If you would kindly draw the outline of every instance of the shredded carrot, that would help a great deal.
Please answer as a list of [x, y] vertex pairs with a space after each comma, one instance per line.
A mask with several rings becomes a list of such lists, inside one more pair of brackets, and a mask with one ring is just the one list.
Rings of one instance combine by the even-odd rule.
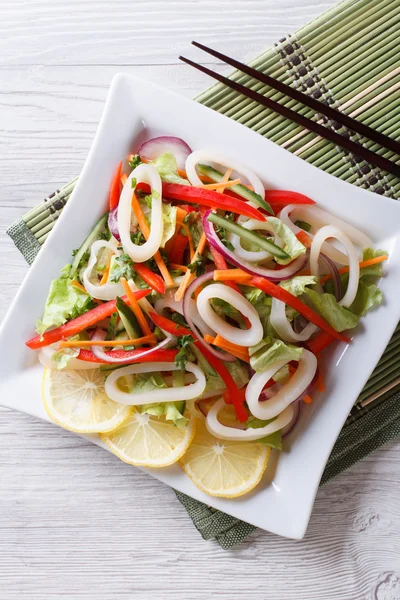
[[89, 340], [75, 340], [71, 341], [67, 340], [60, 341], [59, 346], [61, 348], [84, 347], [98, 346], [105, 347], [110, 347], [127, 346], [135, 345], [135, 346], [153, 343], [155, 343], [156, 339], [154, 335], [152, 334], [143, 337], [131, 340], [95, 340], [97, 341]]
[[[359, 265], [360, 269], [366, 267], [374, 265], [382, 262], [388, 259], [388, 256], [384, 255], [385, 256], [380, 256], [360, 262]], [[332, 274], [328, 274], [320, 278], [320, 283], [323, 284], [332, 278]], [[350, 267], [346, 266], [338, 270], [339, 274], [341, 274], [349, 272], [349, 268]]]
[[236, 185], [241, 183], [241, 179], [236, 179], [234, 180], [226, 180], [228, 181], [221, 180], [221, 182], [216, 182], [209, 184], [204, 184], [204, 188], [208, 189], [212, 189], [218, 191], [222, 190], [221, 194], [225, 188], [228, 188]]
[[[188, 286], [195, 277], [195, 273], [192, 273], [189, 269], [185, 274], [183, 279], [179, 287], [174, 296], [175, 300], [179, 302], [182, 298]], [[195, 262], [197, 259], [203, 252], [207, 242], [207, 239], [203, 231], [196, 250], [192, 262]]]
[[[150, 231], [142, 210], [134, 192], [132, 195], [132, 208], [139, 224], [140, 228], [147, 241], [150, 234]], [[167, 287], [174, 287], [174, 282], [171, 276], [159, 251], [157, 251], [154, 257], [156, 263], [159, 269]]]
[[232, 343], [228, 341], [218, 334], [215, 338], [207, 334], [204, 337], [205, 341], [216, 346], [237, 357], [245, 362], [250, 363], [248, 348], [237, 345]]
[[106, 266], [101, 279], [100, 281], [100, 285], [104, 285], [107, 282], [110, 270], [111, 262], [111, 254], [106, 265]]
[[[177, 172], [180, 177], [184, 179], [188, 179], [186, 171], [183, 169], [177, 169]], [[212, 179], [206, 176], [204, 176], [200, 175], [199, 177], [202, 182], [208, 183], [212, 183], [213, 181]]]
[[303, 400], [306, 404], [310, 404], [312, 403], [312, 399], [309, 395], [305, 395], [303, 398]]
[[183, 229], [186, 234], [188, 238], [189, 244], [189, 248], [191, 262], [193, 260], [194, 254], [195, 253], [192, 235], [191, 235], [189, 227], [188, 227], [185, 223], [181, 222], [177, 224], [180, 229]]
[[128, 298], [131, 308], [134, 313], [145, 336], [152, 335], [150, 328], [138, 303], [126, 279], [121, 276], [120, 281]]
[[[82, 285], [76, 280], [72, 280], [72, 282], [71, 282], [73, 286], [79, 289], [85, 293], [88, 294], [87, 290], [85, 289], [83, 285]], [[101, 304], [102, 302], [103, 301], [93, 298], [92, 297], [93, 302], [97, 304]]]
[[81, 284], [76, 280], [72, 280], [72, 285], [77, 288], [86, 293], [88, 293], [87, 292], [83, 285]]
[[128, 177], [127, 176], [125, 173], [123, 173], [120, 178], [121, 184], [124, 185], [125, 185], [126, 182]]
[[[232, 169], [229, 168], [225, 173], [220, 183], [221, 185], [220, 186], [216, 191], [222, 194], [223, 194], [225, 189], [227, 186], [229, 179], [230, 176], [232, 172]], [[240, 179], [238, 182], [240, 183]]]
[[214, 281], [235, 281], [239, 283], [245, 284], [252, 279], [251, 275], [240, 269], [228, 269], [224, 270], [214, 270]]
[[170, 263], [170, 267], [175, 270], [179, 270], [184, 272], [188, 271], [188, 267], [186, 266], [173, 263]]
[[312, 238], [308, 235], [306, 231], [302, 230], [296, 234], [296, 238], [307, 248], [309, 248], [311, 246], [312, 242]]
[[178, 226], [183, 222], [186, 217], [188, 213], [183, 209], [178, 206], [176, 208], [176, 214], [177, 226]]

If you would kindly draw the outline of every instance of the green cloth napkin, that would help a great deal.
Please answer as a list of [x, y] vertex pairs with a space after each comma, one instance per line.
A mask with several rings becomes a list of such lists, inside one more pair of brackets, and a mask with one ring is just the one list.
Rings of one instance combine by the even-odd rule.
[[[358, 118], [391, 137], [400, 138], [399, 110], [400, 101], [397, 89], [400, 79], [398, 68], [398, 33], [400, 0], [344, 0], [294, 34], [287, 36], [249, 64]], [[327, 172], [356, 185], [395, 199], [400, 197], [400, 180], [367, 164], [356, 157], [232, 91], [217, 83], [200, 95], [198, 101], [242, 123]], [[322, 478], [321, 485], [396, 436], [400, 434], [400, 327], [398, 327], [380, 361], [360, 395], [335, 445]], [[52, 194], [13, 225], [7, 232], [30, 265], [33, 261], [69, 198], [76, 180]], [[225, 549], [233, 547], [255, 530], [253, 526], [209, 507], [181, 493], [175, 492], [204, 539], [214, 539]], [[232, 78], [311, 117], [313, 113], [293, 101], [240, 73], [234, 72]], [[350, 136], [372, 150], [383, 152], [374, 144], [349, 131]], [[321, 116], [323, 124], [336, 128], [336, 124]], [[385, 156], [393, 160], [397, 157], [389, 151], [384, 151]]]

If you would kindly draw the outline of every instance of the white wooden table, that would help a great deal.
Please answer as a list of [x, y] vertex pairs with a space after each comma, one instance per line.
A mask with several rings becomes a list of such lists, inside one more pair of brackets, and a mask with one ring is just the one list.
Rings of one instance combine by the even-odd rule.
[[[76, 600], [206, 600], [210, 599], [297, 600], [400, 600], [400, 440], [384, 447], [324, 487], [318, 495], [308, 532], [302, 543], [281, 539], [261, 531], [233, 551], [225, 552], [214, 542], [203, 542], [172, 490], [72, 434], [23, 415], [0, 409], [0, 600], [49, 600], [63, 597]], [[149, 78], [191, 97], [210, 83], [208, 79], [178, 62], [177, 55], [200, 56], [188, 43], [194, 38], [245, 60], [329, 7], [335, 0], [31, 0], [2, 0], [0, 7], [0, 216], [1, 318], [28, 268], [5, 234], [7, 226], [49, 192], [79, 173], [95, 132], [111, 77], [120, 70]]]

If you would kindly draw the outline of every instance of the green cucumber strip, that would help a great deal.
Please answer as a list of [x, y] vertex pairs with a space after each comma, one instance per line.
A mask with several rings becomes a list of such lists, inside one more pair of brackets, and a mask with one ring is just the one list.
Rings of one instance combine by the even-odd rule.
[[121, 298], [117, 297], [116, 302], [116, 307], [118, 311], [121, 320], [130, 338], [131, 339], [135, 339], [143, 336], [138, 322], [132, 310]]
[[71, 266], [70, 277], [73, 278], [77, 271], [81, 260], [86, 251], [88, 251], [93, 242], [97, 240], [101, 232], [107, 223], [108, 217], [108, 213], [107, 213], [101, 217], [93, 229], [89, 234], [82, 244], [75, 256]]
[[208, 217], [208, 221], [229, 231], [250, 242], [255, 244], [260, 248], [267, 251], [272, 255], [280, 259], [289, 259], [290, 257], [284, 250], [272, 242], [269, 241], [262, 236], [252, 231], [250, 231], [238, 224], [225, 219], [214, 213], [211, 213]]
[[[247, 187], [241, 184], [237, 184], [228, 188], [235, 193], [249, 201], [251, 201], [263, 208], [272, 215], [275, 215], [269, 203], [261, 196], [253, 191], [248, 189]], [[220, 182], [225, 175], [219, 171], [208, 165], [202, 164], [198, 164], [197, 169], [200, 174], [208, 177], [216, 182]]]

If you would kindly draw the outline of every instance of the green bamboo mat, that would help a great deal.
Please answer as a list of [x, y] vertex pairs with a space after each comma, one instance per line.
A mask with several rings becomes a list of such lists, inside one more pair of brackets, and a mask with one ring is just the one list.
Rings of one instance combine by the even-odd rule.
[[[344, 0], [293, 34], [286, 37], [252, 61], [251, 65], [355, 117], [391, 137], [400, 140], [400, 51], [398, 41], [400, 30], [400, 0]], [[195, 98], [201, 103], [236, 120], [334, 176], [393, 199], [400, 198], [400, 181], [343, 150], [217, 83]], [[322, 479], [324, 483], [400, 433], [400, 327], [398, 327], [382, 357], [356, 402], [332, 452]], [[11, 227], [7, 232], [30, 265], [53, 228], [75, 185], [75, 180], [52, 194]], [[230, 548], [244, 539], [255, 528], [182, 494], [176, 493], [204, 539], [215, 539], [223, 548]], [[311, 110], [236, 71], [231, 77], [309, 117], [314, 116]], [[319, 121], [392, 160], [398, 158], [390, 151], [385, 150], [318, 114]]]

